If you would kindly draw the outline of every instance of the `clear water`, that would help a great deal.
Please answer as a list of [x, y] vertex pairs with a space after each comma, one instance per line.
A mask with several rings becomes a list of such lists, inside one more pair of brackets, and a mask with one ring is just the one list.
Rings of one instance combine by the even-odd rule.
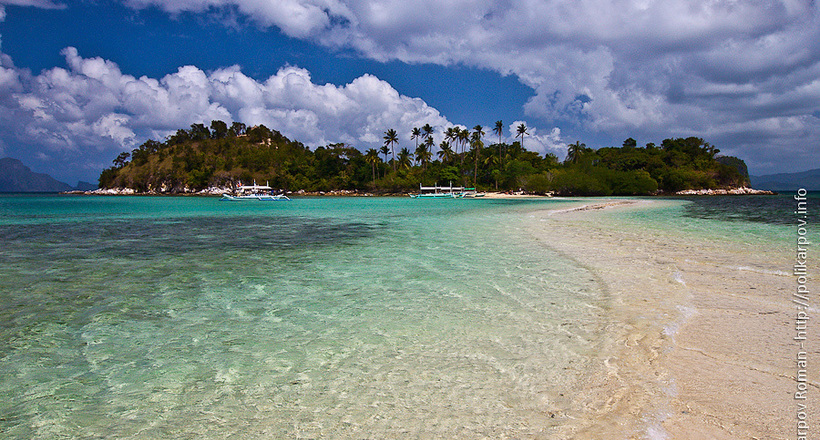
[[659, 229], [686, 237], [693, 237], [714, 242], [726, 241], [731, 243], [762, 247], [790, 249], [795, 236], [795, 230], [799, 217], [807, 221], [811, 234], [816, 236], [816, 231], [810, 226], [820, 223], [820, 193], [811, 191], [808, 195], [808, 208], [804, 218], [795, 214], [796, 204], [793, 193], [759, 196], [722, 196], [678, 197], [665, 199], [651, 198], [644, 198], [644, 200], [664, 202], [650, 209], [628, 210], [612, 213], [608, 218], [621, 221], [624, 226], [641, 230], [650, 234]]
[[[678, 198], [686, 201], [684, 215], [689, 218], [752, 223], [760, 223], [772, 225], [794, 225], [795, 191], [775, 195], [711, 197], [696, 197]], [[807, 220], [812, 224], [820, 223], [820, 210], [816, 209], [820, 200], [820, 192], [807, 192], [808, 202]]]
[[567, 399], [596, 354], [606, 316], [606, 299], [589, 271], [529, 239], [520, 229], [527, 210], [555, 206], [563, 202], [518, 202], [483, 200], [420, 200], [380, 198], [305, 198], [275, 203], [224, 203], [212, 198], [32, 196], [0, 196], [0, 434], [4, 438], [528, 438], [566, 422]]

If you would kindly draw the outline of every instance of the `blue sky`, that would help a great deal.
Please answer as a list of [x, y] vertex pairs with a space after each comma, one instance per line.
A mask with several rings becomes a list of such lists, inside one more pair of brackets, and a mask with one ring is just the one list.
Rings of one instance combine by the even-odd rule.
[[713, 2], [673, 0], [416, 1], [302, 0], [144, 0], [102, 1], [0, 0], [0, 156], [11, 156], [67, 182], [93, 181], [120, 151], [129, 151], [149, 138], [162, 139], [174, 130], [214, 119], [266, 125], [312, 147], [342, 141], [364, 149], [380, 145], [383, 132], [394, 127], [410, 146], [409, 129], [429, 123], [439, 130], [455, 124], [470, 127], [504, 121], [509, 142], [510, 127], [525, 121], [531, 134], [524, 143], [530, 149], [563, 157], [567, 144], [579, 140], [592, 147], [613, 146], [632, 136], [642, 144], [679, 136], [700, 136], [724, 152], [744, 159], [754, 175], [820, 168], [820, 27], [817, 4], [801, 0]]

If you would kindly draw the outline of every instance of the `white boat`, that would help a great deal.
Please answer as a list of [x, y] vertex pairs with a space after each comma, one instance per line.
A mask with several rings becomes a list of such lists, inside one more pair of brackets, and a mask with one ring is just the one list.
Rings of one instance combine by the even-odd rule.
[[223, 193], [222, 197], [219, 201], [242, 201], [246, 200], [269, 201], [288, 201], [290, 200], [286, 195], [282, 194], [274, 195], [271, 187], [258, 185], [257, 185], [255, 181], [253, 185], [241, 185], [237, 187], [234, 194]]
[[450, 186], [446, 187], [437, 185], [428, 187], [422, 186], [420, 183], [420, 190], [418, 194], [410, 194], [410, 198], [463, 198], [465, 195], [465, 187], [454, 187], [450, 182]]

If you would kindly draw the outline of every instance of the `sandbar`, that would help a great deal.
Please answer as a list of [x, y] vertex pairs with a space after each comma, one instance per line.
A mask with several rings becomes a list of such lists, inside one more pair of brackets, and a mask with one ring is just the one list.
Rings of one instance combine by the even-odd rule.
[[[592, 364], [588, 382], [573, 398], [564, 429], [554, 433], [562, 438], [597, 439], [797, 439], [796, 361], [795, 308], [790, 299], [796, 282], [792, 273], [794, 243], [771, 246], [731, 238], [699, 237], [686, 231], [641, 229], [609, 214], [622, 210], [652, 209], [672, 200], [600, 200], [579, 202], [570, 208], [534, 212], [529, 227], [536, 240], [587, 267], [599, 280], [608, 298], [606, 344]], [[809, 382], [808, 420], [817, 421], [818, 412], [810, 399], [819, 399], [816, 375]], [[820, 360], [820, 344], [808, 345], [809, 362]], [[808, 341], [818, 340], [810, 325]]]

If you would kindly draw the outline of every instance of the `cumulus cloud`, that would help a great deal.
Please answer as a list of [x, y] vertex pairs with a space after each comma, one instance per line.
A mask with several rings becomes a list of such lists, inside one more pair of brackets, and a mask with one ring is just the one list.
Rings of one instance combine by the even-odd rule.
[[[528, 150], [535, 151], [544, 154], [553, 154], [560, 158], [566, 154], [567, 144], [562, 137], [561, 131], [559, 127], [554, 127], [544, 134], [539, 133], [538, 129], [534, 127], [528, 127], [527, 132], [528, 134], [524, 136], [524, 147]], [[513, 131], [513, 125], [509, 128]]]
[[360, 148], [379, 146], [384, 131], [391, 127], [402, 133], [409, 133], [412, 127], [428, 123], [438, 128], [450, 124], [438, 111], [419, 99], [401, 95], [389, 84], [371, 75], [364, 75], [343, 86], [314, 84], [307, 70], [295, 67], [285, 67], [264, 81], [258, 81], [244, 74], [239, 67], [233, 66], [207, 73], [193, 66], [185, 66], [159, 79], [124, 74], [116, 63], [100, 58], [83, 58], [74, 47], [63, 50], [67, 68], [56, 67], [33, 76], [15, 67], [7, 55], [0, 58], [0, 123], [6, 133], [14, 133], [17, 138], [48, 147], [55, 154], [81, 155], [91, 150], [110, 153], [130, 149], [148, 138], [160, 139], [193, 123], [208, 123], [212, 120], [240, 121], [250, 125], [264, 124], [310, 146], [344, 142]]
[[332, 0], [279, 0], [275, 1], [259, 0], [236, 1], [232, 0], [124, 0], [125, 4], [133, 8], [139, 9], [151, 6], [158, 7], [170, 13], [175, 14], [182, 12], [200, 12], [234, 10], [255, 20], [261, 26], [276, 26], [288, 35], [297, 38], [307, 38], [322, 32], [332, 27], [334, 23], [342, 22], [352, 17], [350, 12], [343, 2]]
[[5, 6], [28, 6], [46, 9], [61, 9], [65, 8], [65, 4], [57, 3], [47, 0], [0, 0], [0, 24], [5, 20], [6, 16]]
[[[532, 146], [545, 153], [562, 147], [561, 130], [543, 128], [560, 126], [599, 137], [644, 138], [657, 142], [668, 136], [702, 136], [728, 153], [743, 156], [753, 169], [775, 171], [772, 164], [787, 157], [798, 166], [816, 160], [816, 153], [806, 147], [820, 142], [820, 4], [810, 0], [749, 0], [727, 1], [673, 0], [417, 0], [121, 0], [132, 9], [157, 8], [170, 14], [193, 13], [241, 16], [263, 28], [277, 28], [285, 34], [336, 49], [352, 50], [373, 60], [472, 66], [514, 76], [535, 91], [523, 109], [531, 120]], [[422, 100], [399, 95], [388, 83], [366, 74], [345, 85], [316, 85], [305, 70], [288, 66], [262, 82], [246, 76], [237, 66], [209, 72], [187, 65], [162, 78], [133, 77], [122, 73], [114, 62], [97, 58], [83, 58], [72, 48], [64, 50], [67, 68], [53, 68], [35, 76], [16, 67], [0, 52], [0, 122], [6, 132], [33, 138], [56, 150], [85, 148], [114, 149], [140, 142], [145, 136], [160, 137], [186, 124], [217, 119], [267, 124], [311, 145], [340, 141], [368, 146], [379, 144], [385, 128], [396, 128], [400, 133], [429, 122], [440, 131], [450, 123]], [[54, 8], [63, 4], [48, 0], [0, 0], [0, 22], [4, 16], [4, 4]]]
[[[548, 125], [568, 124], [580, 129], [615, 135], [654, 137], [695, 134], [715, 136], [738, 149], [758, 138], [736, 134], [752, 126], [781, 150], [773, 153], [764, 147], [751, 150], [756, 157], [781, 153], [783, 148], [800, 157], [802, 145], [791, 143], [789, 132], [804, 132], [815, 140], [820, 132], [813, 114], [819, 110], [816, 80], [820, 62], [820, 4], [809, 0], [754, 0], [705, 2], [697, 0], [505, 0], [408, 1], [390, 0], [289, 0], [281, 2], [254, 0], [125, 0], [132, 8], [154, 6], [172, 13], [235, 10], [262, 26], [276, 26], [288, 35], [336, 48], [351, 48], [374, 60], [397, 60], [414, 63], [462, 64], [514, 75], [536, 92], [524, 107], [528, 115]], [[782, 136], [776, 130], [787, 130]]]

